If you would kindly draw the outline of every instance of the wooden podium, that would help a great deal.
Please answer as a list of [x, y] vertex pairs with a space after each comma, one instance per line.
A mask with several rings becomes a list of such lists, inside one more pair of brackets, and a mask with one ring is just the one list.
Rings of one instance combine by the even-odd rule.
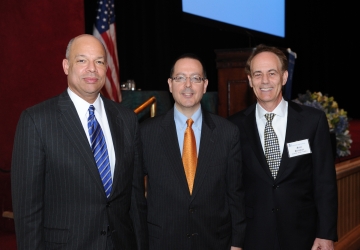
[[218, 71], [218, 114], [225, 118], [247, 107], [256, 101], [253, 91], [248, 83], [247, 75], [245, 73], [245, 64], [252, 51], [252, 48], [243, 48], [241, 49], [227, 49], [215, 50], [216, 56], [216, 64]]

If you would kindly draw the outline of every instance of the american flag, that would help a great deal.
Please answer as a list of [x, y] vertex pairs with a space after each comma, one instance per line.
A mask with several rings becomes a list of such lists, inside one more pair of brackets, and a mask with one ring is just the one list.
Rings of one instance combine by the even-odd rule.
[[102, 90], [102, 94], [112, 100], [116, 102], [121, 102], [122, 99], [120, 91], [119, 76], [119, 67], [117, 51], [116, 35], [115, 22], [115, 15], [114, 0], [99, 0], [98, 5], [96, 20], [94, 26], [93, 35], [101, 40], [104, 45], [107, 52], [107, 59], [108, 65], [107, 76], [105, 85]]

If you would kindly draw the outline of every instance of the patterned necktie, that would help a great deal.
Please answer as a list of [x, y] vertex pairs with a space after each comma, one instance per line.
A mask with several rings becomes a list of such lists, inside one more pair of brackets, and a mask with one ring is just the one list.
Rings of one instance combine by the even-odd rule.
[[192, 119], [188, 119], [187, 121], [187, 125], [188, 125], [185, 131], [183, 149], [183, 153], [182, 158], [185, 172], [189, 188], [190, 194], [191, 196], [193, 188], [194, 180], [194, 179], [196, 171], [197, 161], [197, 152], [195, 136], [192, 128], [191, 127], [193, 123], [194, 123]]
[[100, 125], [97, 120], [94, 113], [95, 109], [93, 105], [90, 105], [89, 109], [88, 126], [91, 144], [91, 148], [97, 165], [107, 198], [109, 198], [111, 192], [112, 186], [112, 180], [111, 175], [110, 164], [107, 147], [104, 135]]
[[281, 160], [281, 156], [279, 144], [277, 136], [272, 126], [272, 121], [275, 115], [274, 113], [267, 113], [265, 115], [267, 122], [265, 126], [264, 136], [265, 146], [265, 154], [271, 173], [275, 180], [280, 164]]

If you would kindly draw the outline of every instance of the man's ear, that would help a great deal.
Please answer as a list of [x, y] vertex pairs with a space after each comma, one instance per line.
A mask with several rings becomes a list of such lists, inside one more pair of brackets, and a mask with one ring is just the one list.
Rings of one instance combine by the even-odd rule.
[[69, 63], [68, 59], [63, 59], [62, 63], [63, 69], [65, 74], [68, 75]]
[[169, 88], [170, 93], [172, 93], [172, 79], [170, 78], [168, 78], [168, 82]]
[[253, 87], [251, 79], [251, 76], [250, 75], [246, 76], [248, 77], [249, 84], [252, 89]]
[[204, 86], [203, 93], [205, 94], [207, 90], [208, 83], [208, 79], [205, 79], [204, 82]]
[[288, 77], [288, 71], [286, 70], [283, 74], [283, 80], [282, 85], [284, 86], [286, 84]]

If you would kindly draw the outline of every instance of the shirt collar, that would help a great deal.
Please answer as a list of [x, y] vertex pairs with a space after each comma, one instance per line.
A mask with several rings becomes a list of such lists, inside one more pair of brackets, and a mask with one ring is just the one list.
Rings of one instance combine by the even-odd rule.
[[287, 101], [286, 101], [282, 98], [281, 102], [278, 105], [275, 109], [271, 112], [266, 111], [258, 102], [256, 105], [256, 114], [259, 120], [260, 119], [266, 119], [265, 116], [266, 113], [273, 113], [278, 116], [283, 117], [285, 117], [287, 112]]
[[87, 102], [76, 94], [69, 88], [68, 87], [67, 91], [76, 108], [79, 115], [83, 115], [87, 117], [88, 115], [88, 110], [90, 105], [93, 105], [95, 108], [95, 112], [97, 112], [100, 116], [101, 118], [103, 111], [103, 104], [99, 94], [97, 98], [93, 104], [91, 104]]
[[[177, 109], [175, 105], [174, 106], [174, 119], [176, 123], [180, 125], [181, 128], [186, 128], [187, 126], [186, 122], [188, 118], [183, 114], [179, 111]], [[201, 105], [198, 110], [191, 116], [191, 118], [194, 122], [192, 126], [193, 128], [195, 127], [201, 130], [202, 118], [202, 116]]]

